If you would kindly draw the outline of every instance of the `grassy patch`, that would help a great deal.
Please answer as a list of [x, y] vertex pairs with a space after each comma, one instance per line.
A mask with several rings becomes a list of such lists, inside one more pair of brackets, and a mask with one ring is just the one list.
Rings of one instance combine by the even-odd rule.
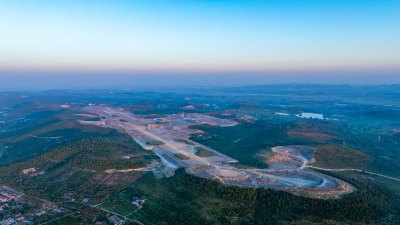
[[196, 155], [200, 157], [208, 157], [217, 156], [217, 154], [202, 147], [195, 147], [196, 151], [195, 155]]
[[331, 144], [325, 144], [323, 145], [319, 145], [315, 147], [314, 157], [316, 162], [311, 165], [323, 168], [340, 169], [347, 168], [366, 169], [370, 161], [369, 157], [364, 153], [352, 148]]
[[175, 157], [176, 157], [182, 160], [186, 160], [190, 159], [190, 158], [182, 154], [177, 153], [176, 155], [175, 153]]
[[194, 143], [184, 139], [176, 139], [175, 141], [184, 143], [188, 145], [196, 145]]
[[242, 164], [239, 162], [240, 163], [236, 163], [230, 164], [234, 167], [240, 169], [250, 169], [255, 167], [253, 167]]
[[146, 142], [146, 144], [151, 145], [161, 145], [166, 144], [164, 142], [156, 140], [152, 140], [154, 141], [150, 141]]

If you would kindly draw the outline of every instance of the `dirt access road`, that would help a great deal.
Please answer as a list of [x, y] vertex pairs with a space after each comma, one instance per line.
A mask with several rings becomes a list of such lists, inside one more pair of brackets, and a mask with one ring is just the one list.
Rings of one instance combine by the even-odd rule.
[[331, 169], [318, 167], [312, 166], [306, 166], [306, 167], [319, 170], [328, 171], [338, 172], [349, 171], [353, 171], [365, 173], [373, 175], [375, 175], [389, 179], [394, 180], [400, 182], [400, 179], [388, 176], [381, 174], [368, 171], [359, 169], [352, 168], [342, 169]]

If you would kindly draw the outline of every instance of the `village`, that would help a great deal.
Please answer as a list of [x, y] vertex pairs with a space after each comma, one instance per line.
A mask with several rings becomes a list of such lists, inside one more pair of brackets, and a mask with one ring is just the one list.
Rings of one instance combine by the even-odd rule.
[[0, 225], [26, 225], [37, 224], [48, 219], [49, 218], [63, 214], [65, 210], [50, 202], [35, 197], [29, 196], [11, 189], [7, 187], [0, 187]]

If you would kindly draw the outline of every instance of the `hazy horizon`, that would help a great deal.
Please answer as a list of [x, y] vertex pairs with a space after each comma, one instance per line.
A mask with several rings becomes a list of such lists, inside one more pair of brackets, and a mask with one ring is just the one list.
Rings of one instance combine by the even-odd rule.
[[360, 85], [400, 84], [400, 76], [396, 73], [388, 73], [379, 75], [376, 73], [333, 73], [321, 75], [319, 72], [287, 73], [278, 72], [274, 73], [173, 73], [137, 73], [133, 74], [125, 73], [51, 73], [17, 73], [5, 73], [1, 76], [0, 91], [38, 90], [61, 89], [126, 89], [138, 87], [179, 86], [237, 86], [279, 84], [292, 84], [296, 83], [305, 84], [329, 84], [338, 85], [343, 84]]

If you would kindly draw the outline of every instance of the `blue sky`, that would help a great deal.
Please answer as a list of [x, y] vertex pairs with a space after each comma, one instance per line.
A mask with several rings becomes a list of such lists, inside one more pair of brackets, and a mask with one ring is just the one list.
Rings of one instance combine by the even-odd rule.
[[66, 1], [0, 0], [0, 71], [6, 72], [71, 71], [82, 73], [86, 71], [129, 72], [237, 72], [327, 71], [331, 73], [337, 71], [372, 71], [395, 74], [400, 71], [400, 0], [344, 0], [304, 1], [300, 0], [252, 1], [161, 1], [150, 0], [136, 1], [80, 1], [70, 0]]

